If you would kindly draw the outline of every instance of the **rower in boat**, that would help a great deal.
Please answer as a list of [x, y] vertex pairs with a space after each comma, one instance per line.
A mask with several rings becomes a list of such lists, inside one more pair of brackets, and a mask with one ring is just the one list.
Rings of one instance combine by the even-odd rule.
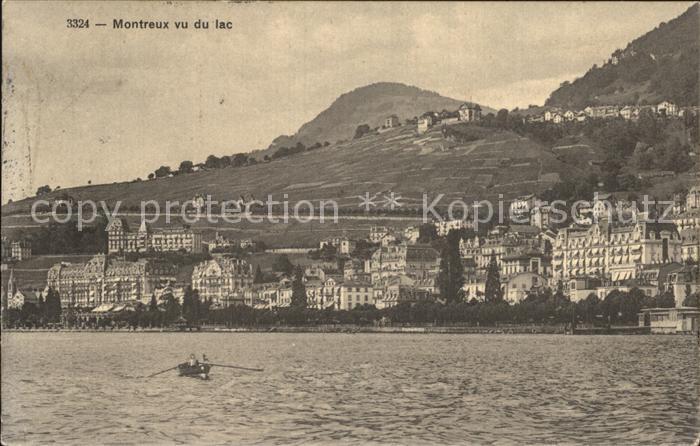
[[177, 369], [180, 377], [181, 376], [204, 379], [205, 380], [209, 379], [209, 372], [213, 366], [234, 369], [252, 371], [262, 372], [264, 369], [236, 366], [232, 365], [216, 364], [209, 362], [208, 358], [203, 353], [202, 358], [202, 362], [199, 362], [194, 354], [191, 354], [188, 360], [185, 362], [169, 368], [143, 377], [146, 378], [151, 378], [172, 370]]
[[[179, 375], [188, 377], [204, 379], [205, 380], [209, 378], [209, 373], [211, 366], [205, 362], [201, 363], [198, 361], [194, 354], [191, 354], [187, 362], [178, 365]], [[206, 361], [206, 356], [203, 355], [203, 361]]]

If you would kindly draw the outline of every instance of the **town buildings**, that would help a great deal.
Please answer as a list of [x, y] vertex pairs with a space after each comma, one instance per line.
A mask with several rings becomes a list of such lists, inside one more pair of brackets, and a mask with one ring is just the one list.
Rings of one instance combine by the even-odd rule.
[[201, 234], [185, 226], [178, 228], [151, 228], [144, 220], [137, 231], [131, 231], [126, 220], [122, 218], [115, 218], [108, 224], [106, 231], [108, 235], [108, 253], [153, 252], [174, 252], [181, 251], [193, 253], [198, 253], [202, 251], [202, 245]]
[[10, 240], [6, 237], [2, 237], [1, 244], [2, 248], [1, 255], [3, 262], [14, 261], [22, 261], [31, 258], [32, 254], [32, 250], [31, 243], [25, 240]]
[[447, 235], [451, 230], [458, 230], [473, 227], [473, 224], [465, 218], [463, 219], [457, 219], [445, 220], [443, 219], [434, 221], [434, 225], [438, 236], [443, 237]]
[[616, 105], [611, 105], [589, 106], [581, 110], [563, 110], [555, 107], [546, 109], [540, 114], [530, 114], [526, 117], [528, 122], [548, 122], [556, 124], [561, 124], [569, 122], [582, 122], [588, 119], [611, 119], [620, 118], [634, 121], [638, 120], [642, 113], [649, 113], [661, 117], [678, 117], [683, 115], [684, 110], [679, 110], [676, 105], [668, 101], [663, 101], [654, 106], [626, 105], [621, 107]]
[[545, 230], [550, 226], [552, 219], [552, 207], [549, 205], [541, 205], [533, 208], [530, 212], [530, 225], [536, 227], [541, 230]]
[[499, 226], [489, 232], [487, 237], [473, 236], [475, 237], [460, 240], [460, 254], [463, 259], [472, 259], [478, 272], [484, 272], [493, 256], [498, 264], [501, 264], [503, 257], [527, 251], [539, 250], [542, 243], [537, 229], [528, 225], [512, 225], [509, 227], [503, 226]]
[[[518, 197], [511, 202], [509, 208], [510, 213], [509, 214], [511, 219], [516, 219], [519, 223], [528, 222], [530, 221], [530, 214], [533, 209], [541, 205], [541, 201], [533, 194], [530, 194]], [[524, 221], [519, 220], [524, 218]]]
[[223, 308], [236, 304], [245, 289], [253, 285], [254, 273], [253, 266], [244, 260], [216, 256], [195, 266], [192, 275], [192, 288], [199, 292], [200, 299], [211, 301], [216, 307]]
[[510, 277], [505, 281], [503, 289], [504, 291], [503, 295], [505, 300], [511, 304], [520, 302], [526, 298], [529, 294], [533, 294], [544, 289], [548, 284], [547, 279], [542, 275], [532, 272], [520, 272]]
[[307, 306], [311, 308], [320, 309], [340, 309], [341, 303], [342, 281], [338, 278], [330, 276], [322, 278], [314, 278], [306, 280], [305, 285], [307, 296]]
[[348, 255], [354, 250], [355, 246], [355, 242], [344, 236], [338, 237], [331, 237], [323, 239], [319, 243], [319, 249], [322, 249], [326, 246], [331, 246], [335, 248], [339, 254]]
[[700, 210], [700, 186], [694, 185], [689, 191], [686, 197], [686, 202], [685, 206], [687, 211], [696, 210]]
[[408, 245], [404, 243], [381, 247], [373, 253], [370, 262], [370, 269], [371, 281], [373, 284], [378, 282], [382, 279], [393, 276], [406, 275], [412, 279], [434, 281], [437, 275], [439, 267], [439, 253], [433, 248], [426, 245]]
[[173, 265], [163, 261], [151, 259], [141, 259], [133, 262], [98, 254], [85, 263], [69, 263], [63, 262], [55, 265], [50, 268], [47, 275], [47, 286], [58, 292], [63, 308], [73, 307], [90, 308], [106, 303], [115, 303], [133, 300], [148, 302], [155, 290], [175, 281], [178, 269]]
[[356, 307], [364, 305], [375, 305], [374, 291], [372, 285], [366, 282], [358, 281], [344, 281], [340, 289], [340, 297], [338, 307], [338, 309], [346, 310], [350, 310]]
[[674, 224], [641, 221], [631, 224], [618, 224], [604, 219], [588, 227], [573, 226], [559, 230], [553, 249], [553, 276], [555, 280], [566, 280], [573, 277], [582, 276], [604, 277], [615, 282], [636, 278], [642, 265], [657, 263], [677, 262], [681, 261], [681, 238]]
[[651, 308], [645, 309], [638, 313], [640, 327], [650, 327], [651, 334], [670, 334], [683, 333], [692, 334], [698, 332], [700, 316], [700, 309], [693, 307], [678, 307], [674, 308]]
[[9, 273], [7, 284], [7, 288], [3, 287], [0, 297], [3, 311], [6, 309], [14, 309], [21, 310], [25, 303], [31, 303], [37, 305], [42, 298], [42, 292], [35, 290], [22, 290], [18, 288], [13, 269], [11, 269]]
[[663, 101], [657, 105], [656, 105], [655, 109], [656, 113], [663, 116], [674, 117], [678, 115], [678, 107], [674, 104], [668, 101]]
[[420, 288], [414, 279], [406, 275], [398, 275], [384, 278], [374, 286], [375, 306], [380, 309], [392, 307], [404, 303], [413, 303], [432, 300], [433, 296], [430, 291]]
[[369, 234], [369, 238], [370, 242], [375, 243], [381, 243], [382, 239], [387, 235], [391, 233], [390, 229], [384, 226], [371, 226]]
[[500, 260], [500, 273], [502, 278], [508, 278], [522, 273], [529, 272], [545, 276], [549, 276], [551, 272], [551, 258], [548, 256], [536, 250], [502, 256]]
[[466, 122], [471, 122], [480, 121], [482, 118], [482, 111], [481, 107], [477, 104], [469, 103], [465, 103], [460, 106], [458, 111], [460, 120]]

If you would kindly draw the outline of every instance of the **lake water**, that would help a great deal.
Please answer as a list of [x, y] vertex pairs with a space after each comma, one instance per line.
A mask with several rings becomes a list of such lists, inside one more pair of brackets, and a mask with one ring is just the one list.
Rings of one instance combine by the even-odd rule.
[[[529, 444], [554, 443], [581, 444], [690, 444], [698, 433], [698, 342], [691, 336], [597, 336], [495, 335], [156, 333], [7, 333], [2, 334], [2, 436], [6, 444], [214, 444], [363, 443], [440, 444], [468, 443]], [[265, 368], [264, 372], [249, 372], [213, 367], [210, 382], [179, 377], [175, 370], [147, 380], [138, 378], [184, 361], [190, 352], [205, 353], [214, 362]]]

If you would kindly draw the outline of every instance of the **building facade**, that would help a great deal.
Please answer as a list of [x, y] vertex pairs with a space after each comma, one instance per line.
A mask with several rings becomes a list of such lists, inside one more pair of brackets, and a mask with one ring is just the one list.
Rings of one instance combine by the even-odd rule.
[[209, 300], [217, 307], [224, 308], [235, 304], [245, 289], [253, 285], [254, 275], [253, 266], [244, 260], [220, 257], [216, 257], [211, 260], [205, 261], [195, 266], [192, 273], [192, 288], [199, 291], [200, 299]]
[[460, 120], [466, 122], [471, 122], [480, 121], [482, 117], [482, 108], [477, 104], [465, 103], [460, 106], [458, 111]]
[[147, 252], [151, 251], [160, 252], [175, 252], [182, 251], [192, 253], [202, 252], [202, 243], [201, 234], [186, 226], [178, 228], [151, 228], [144, 220], [137, 231], [131, 231], [126, 220], [122, 218], [115, 218], [108, 224], [106, 231], [108, 235], [108, 253]]
[[141, 259], [134, 262], [109, 258], [103, 254], [98, 254], [85, 263], [59, 263], [50, 268], [47, 275], [47, 286], [58, 292], [63, 308], [72, 307], [88, 308], [109, 303], [116, 303], [134, 300], [148, 302], [155, 290], [175, 281], [178, 269], [173, 265], [161, 261]]
[[681, 238], [674, 224], [641, 221], [634, 224], [624, 225], [616, 225], [604, 220], [587, 227], [572, 226], [560, 230], [554, 243], [552, 265], [554, 278], [566, 280], [573, 277], [584, 276], [604, 277], [615, 282], [636, 278], [640, 266], [657, 263], [677, 262], [681, 260]]

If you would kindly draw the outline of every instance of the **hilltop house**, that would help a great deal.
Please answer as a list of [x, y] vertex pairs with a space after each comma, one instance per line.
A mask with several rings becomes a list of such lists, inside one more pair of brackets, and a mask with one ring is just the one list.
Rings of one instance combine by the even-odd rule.
[[638, 118], [639, 116], [639, 108], [637, 107], [629, 106], [629, 105], [622, 108], [619, 113], [622, 118], [626, 120], [634, 120]]
[[466, 122], [471, 122], [480, 121], [482, 117], [482, 108], [477, 104], [465, 103], [460, 106], [458, 111], [459, 113], [460, 120]]
[[655, 111], [658, 114], [663, 116], [674, 117], [678, 115], [678, 109], [676, 105], [668, 101], [663, 101], [656, 106]]
[[399, 119], [396, 114], [392, 114], [392, 115], [386, 118], [384, 122], [384, 127], [387, 128], [391, 128], [398, 127], [399, 125]]

